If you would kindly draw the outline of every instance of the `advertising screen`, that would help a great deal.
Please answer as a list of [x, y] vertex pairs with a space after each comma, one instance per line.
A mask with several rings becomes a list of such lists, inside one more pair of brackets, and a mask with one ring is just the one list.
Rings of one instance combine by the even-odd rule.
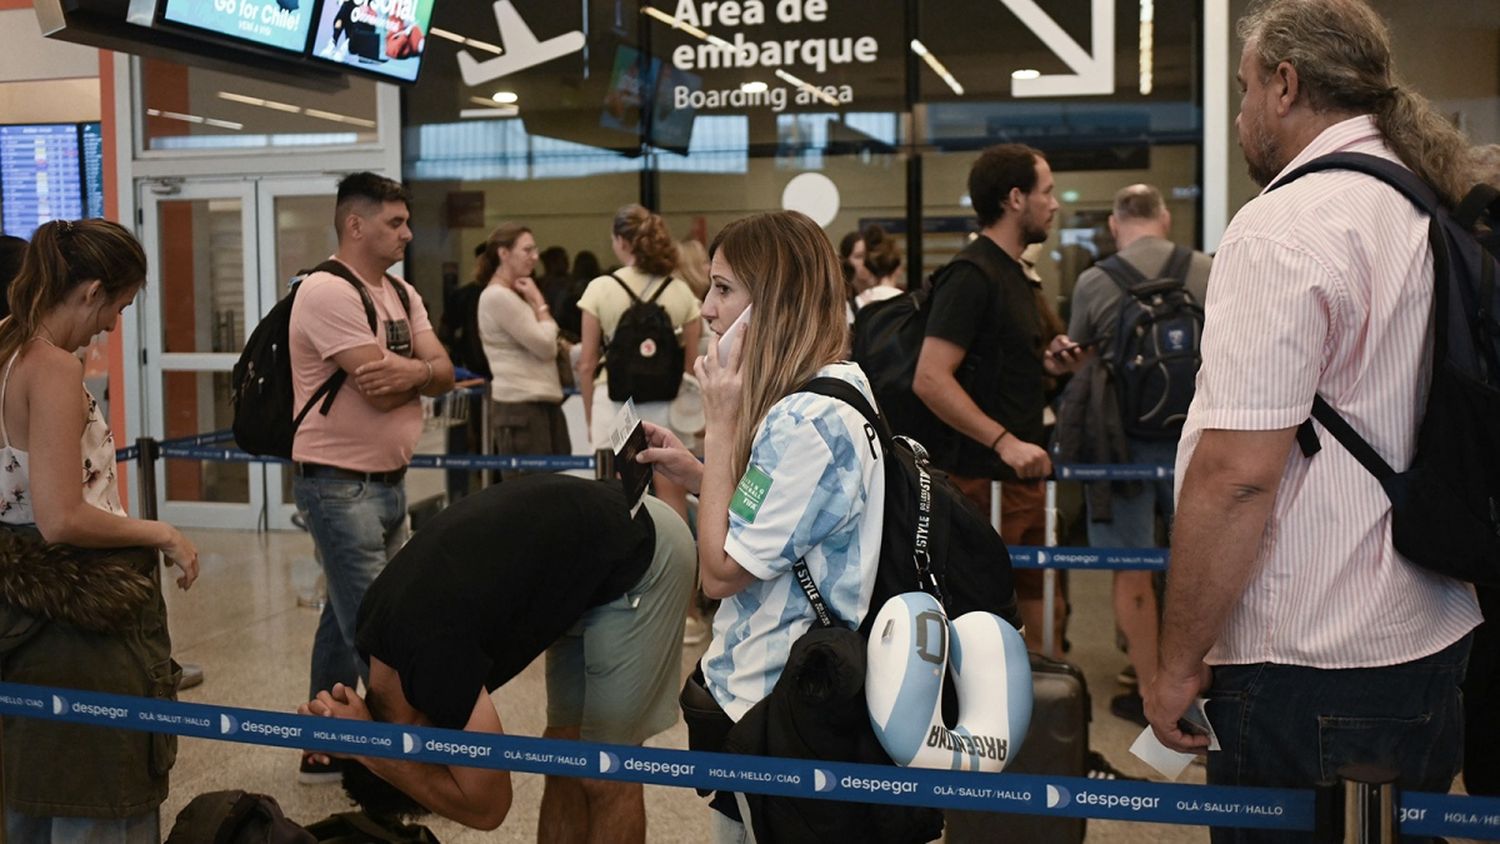
[[314, 58], [339, 64], [392, 81], [412, 82], [417, 78], [426, 42], [434, 0], [321, 0], [310, 50]]
[[0, 211], [4, 233], [29, 239], [39, 224], [54, 219], [78, 219], [84, 215], [83, 175], [79, 151], [79, 124], [43, 124], [0, 126]]
[[164, 0], [161, 16], [164, 21], [200, 29], [267, 47], [302, 53], [306, 46], [308, 33], [313, 21], [312, 0]]

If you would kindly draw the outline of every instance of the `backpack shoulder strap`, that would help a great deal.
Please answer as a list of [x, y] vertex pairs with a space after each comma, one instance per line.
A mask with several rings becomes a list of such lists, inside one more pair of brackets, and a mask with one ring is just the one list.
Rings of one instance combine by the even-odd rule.
[[664, 292], [675, 280], [671, 275], [667, 275], [653, 293], [644, 301], [655, 304]]
[[[1311, 416], [1324, 426], [1345, 449], [1351, 453], [1370, 474], [1383, 483], [1395, 474], [1394, 470], [1363, 437], [1358, 434], [1344, 417], [1340, 414], [1319, 395], [1314, 396]], [[1310, 418], [1303, 422], [1297, 432], [1297, 439], [1304, 456], [1311, 457], [1321, 448]]]
[[848, 404], [861, 414], [876, 432], [881, 441], [883, 450], [888, 451], [892, 435], [886, 422], [872, 406], [859, 389], [845, 380], [832, 377], [819, 377], [812, 380], [796, 392], [807, 392], [832, 398]]
[[629, 286], [626, 282], [613, 272], [607, 274], [610, 278], [614, 279], [617, 283], [627, 294], [633, 304], [640, 303], [641, 299]]
[[1310, 173], [1332, 170], [1351, 170], [1379, 179], [1398, 191], [1420, 209], [1434, 217], [1442, 206], [1435, 191], [1411, 171], [1399, 164], [1384, 158], [1363, 153], [1341, 152], [1318, 157], [1301, 166], [1272, 185], [1268, 190], [1280, 188]]
[[409, 319], [411, 314], [411, 306], [410, 297], [406, 289], [406, 284], [389, 274], [385, 274], [386, 283], [391, 285], [401, 303]]
[[1172, 253], [1160, 274], [1160, 278], [1169, 278], [1178, 282], [1180, 286], [1185, 286], [1194, 252], [1187, 247], [1179, 244], [1174, 244]]
[[1124, 292], [1128, 294], [1133, 287], [1144, 284], [1148, 281], [1139, 270], [1123, 258], [1117, 252], [1097, 262], [1094, 266], [1098, 268]]
[[[341, 262], [336, 260], [330, 259], [318, 265], [313, 269], [303, 274], [309, 274], [313, 272], [326, 272], [344, 279], [358, 291], [365, 311], [368, 323], [372, 333], [378, 333], [378, 317], [373, 300], [368, 290], [351, 269]], [[407, 298], [404, 291], [399, 291], [399, 295], [404, 305], [408, 305]]]

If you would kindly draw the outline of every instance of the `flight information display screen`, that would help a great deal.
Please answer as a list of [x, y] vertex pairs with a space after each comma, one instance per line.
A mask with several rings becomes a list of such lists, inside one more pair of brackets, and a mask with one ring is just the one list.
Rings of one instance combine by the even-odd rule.
[[81, 124], [81, 158], [85, 193], [84, 216], [90, 218], [103, 218], [104, 213], [103, 137], [100, 122]]
[[211, 32], [263, 46], [298, 53], [305, 50], [314, 15], [310, 7], [313, 0], [164, 0], [161, 14], [162, 20]]
[[[78, 219], [85, 215], [84, 169], [80, 149], [80, 130], [78, 124], [0, 125], [0, 212], [4, 233], [28, 239], [41, 223], [55, 219]], [[102, 196], [99, 203], [102, 214]]]

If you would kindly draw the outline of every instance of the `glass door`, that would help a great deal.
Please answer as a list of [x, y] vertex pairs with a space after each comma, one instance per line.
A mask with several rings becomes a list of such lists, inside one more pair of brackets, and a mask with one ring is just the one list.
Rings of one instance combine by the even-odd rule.
[[[148, 255], [149, 273], [144, 295], [143, 385], [148, 435], [163, 440], [223, 430], [231, 426], [230, 373], [247, 336], [247, 315], [259, 314], [260, 261], [254, 182], [152, 182], [141, 185], [142, 239]], [[165, 520], [185, 527], [253, 528], [262, 509], [263, 485], [255, 464], [172, 459], [157, 463], [158, 513]]]
[[[150, 272], [145, 295], [144, 384], [148, 434], [165, 440], [225, 430], [232, 425], [231, 372], [248, 336], [260, 319], [288, 289], [287, 283], [299, 270], [313, 267], [334, 252], [333, 211], [336, 182], [333, 176], [318, 177], [141, 183], [142, 239], [149, 256]], [[171, 459], [158, 463], [158, 513], [179, 526], [244, 529], [293, 527], [289, 475], [280, 464]]]

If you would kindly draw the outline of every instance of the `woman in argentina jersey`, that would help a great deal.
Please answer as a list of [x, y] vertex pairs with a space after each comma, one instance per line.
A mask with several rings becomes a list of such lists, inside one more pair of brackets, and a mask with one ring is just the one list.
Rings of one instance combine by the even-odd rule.
[[[856, 365], [842, 361], [847, 342], [844, 287], [837, 254], [819, 225], [797, 212], [775, 212], [745, 218], [728, 225], [711, 245], [710, 288], [701, 312], [717, 336], [695, 366], [704, 399], [706, 427], [702, 464], [665, 428], [647, 426], [652, 445], [641, 458], [699, 495], [698, 528], [699, 569], [704, 593], [724, 600], [714, 619], [712, 642], [701, 663], [706, 687], [735, 722], [771, 691], [783, 669], [793, 642], [814, 625], [815, 613], [791, 570], [803, 558], [833, 616], [853, 628], [863, 620], [873, 591], [883, 516], [884, 478], [877, 439], [859, 412], [841, 401], [796, 390], [817, 376], [831, 376], [852, 383], [874, 404], [870, 383]], [[723, 335], [747, 307], [752, 311], [744, 329]], [[735, 840], [732, 826], [715, 830], [719, 840]], [[720, 340], [729, 346], [721, 364]]]

